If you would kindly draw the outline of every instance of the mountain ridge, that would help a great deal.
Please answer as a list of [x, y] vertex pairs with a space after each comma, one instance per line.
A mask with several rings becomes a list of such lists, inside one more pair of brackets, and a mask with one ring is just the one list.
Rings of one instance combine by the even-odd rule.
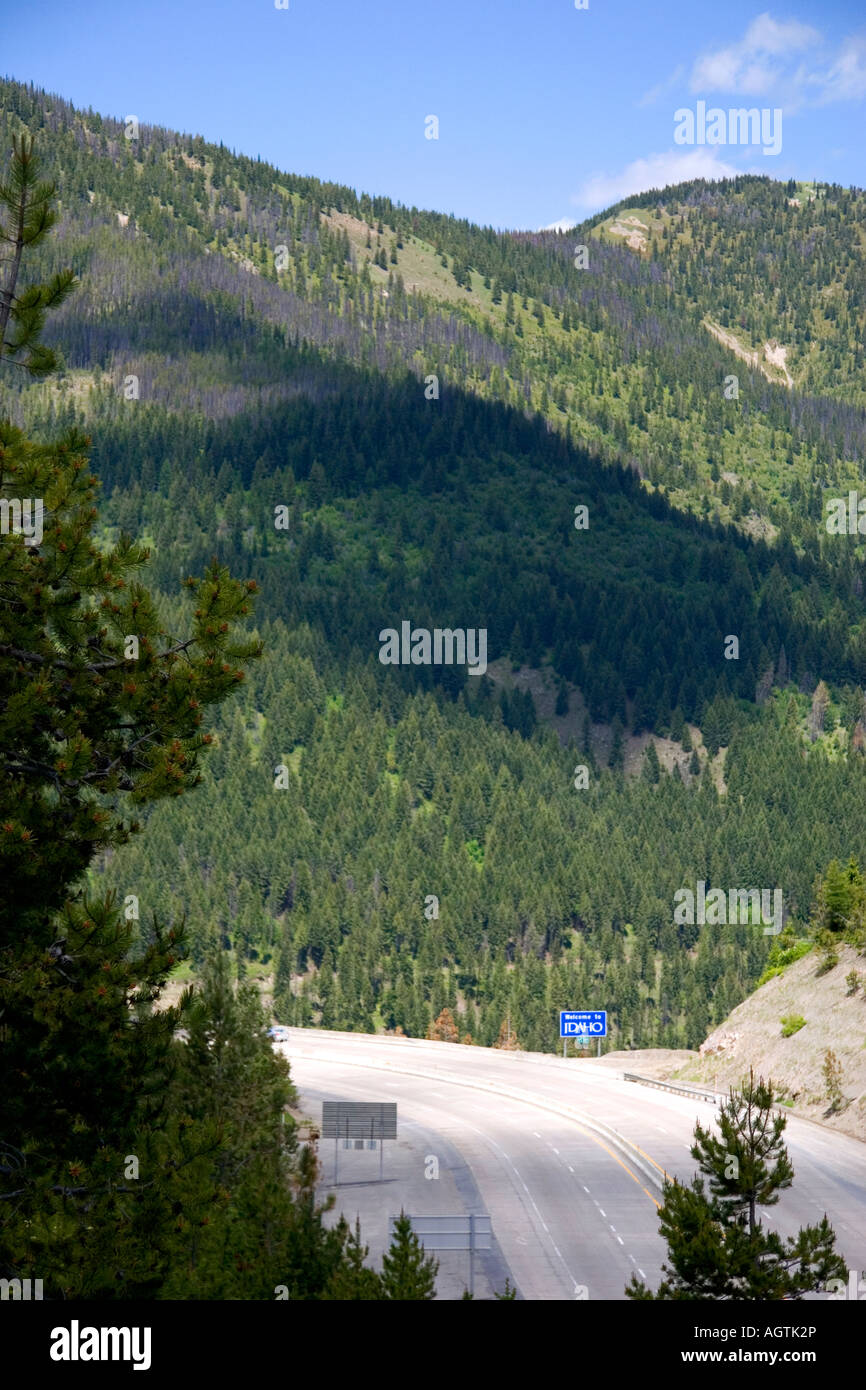
[[[696, 879], [783, 889], [791, 916], [806, 922], [814, 882], [831, 858], [852, 854], [865, 828], [863, 550], [821, 536], [823, 484], [848, 484], [857, 467], [834, 451], [864, 429], [860, 406], [807, 398], [741, 370], [740, 404], [725, 401], [721, 385], [738, 360], [710, 339], [689, 296], [688, 232], [703, 225], [708, 189], [690, 186], [697, 210], [682, 216], [682, 287], [661, 262], [595, 238], [586, 271], [573, 267], [573, 240], [550, 233], [504, 235], [274, 170], [193, 138], [142, 127], [136, 151], [113, 124], [5, 83], [0, 110], [5, 138], [26, 116], [59, 180], [63, 212], [55, 241], [34, 274], [71, 262], [82, 282], [51, 330], [68, 360], [67, 376], [48, 386], [3, 386], [0, 404], [39, 438], [83, 425], [103, 488], [102, 538], [135, 532], [153, 548], [150, 574], [168, 629], [180, 622], [177, 579], [216, 559], [261, 590], [256, 630], [271, 655], [212, 727], [216, 745], [204, 777], [209, 817], [169, 804], [153, 808], [145, 841], [100, 864], [92, 882], [138, 897], [168, 922], [189, 921], [195, 969], [217, 946], [231, 952], [239, 975], [273, 967], [277, 1016], [287, 1022], [425, 1034], [448, 1006], [474, 1041], [494, 1045], [509, 1011], [524, 1046], [550, 1051], [556, 1007], [610, 1007], [612, 1044], [696, 1046], [761, 977], [769, 947], [753, 926], [683, 927], [672, 922], [673, 893]], [[470, 680], [458, 667], [382, 667], [377, 634], [401, 623], [488, 629], [490, 659], [505, 672], [550, 670], [566, 700], [578, 690], [590, 724], [562, 742], [522, 681]], [[783, 188], [747, 179], [731, 192], [732, 246], [744, 221], [777, 218]], [[449, 298], [405, 287], [414, 266]], [[634, 747], [646, 747], [639, 776], [621, 775]], [[438, 927], [423, 915], [430, 894], [441, 902]], [[759, 521], [773, 542], [750, 538]]]

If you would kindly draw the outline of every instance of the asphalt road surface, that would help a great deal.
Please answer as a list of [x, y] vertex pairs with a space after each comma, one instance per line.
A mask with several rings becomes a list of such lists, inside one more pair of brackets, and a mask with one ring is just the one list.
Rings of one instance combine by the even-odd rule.
[[[656, 1288], [666, 1251], [657, 1229], [662, 1174], [688, 1179], [697, 1170], [689, 1152], [696, 1120], [709, 1126], [716, 1111], [712, 1101], [671, 1094], [623, 1080], [621, 1073], [580, 1060], [388, 1037], [291, 1028], [289, 1042], [276, 1045], [289, 1058], [304, 1110], [319, 1121], [322, 1099], [397, 1101], [398, 1141], [384, 1144], [384, 1182], [379, 1182], [379, 1153], [336, 1150], [333, 1141], [322, 1140], [323, 1189], [337, 1192], [337, 1206], [353, 1223], [357, 1215], [373, 1260], [387, 1247], [387, 1218], [403, 1209], [413, 1214], [488, 1212], [492, 1219], [493, 1250], [475, 1255], [475, 1297], [491, 1297], [510, 1278], [521, 1298], [534, 1300], [621, 1299], [633, 1273]], [[866, 1144], [790, 1116], [784, 1138], [794, 1167], [794, 1186], [760, 1217], [785, 1236], [827, 1214], [850, 1270], [866, 1270]], [[458, 1298], [469, 1282], [468, 1256], [449, 1252], [440, 1256], [439, 1298]]]

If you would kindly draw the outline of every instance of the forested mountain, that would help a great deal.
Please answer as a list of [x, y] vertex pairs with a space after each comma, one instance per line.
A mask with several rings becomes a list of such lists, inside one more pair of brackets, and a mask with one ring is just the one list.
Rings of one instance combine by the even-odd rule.
[[[106, 859], [101, 872], [120, 895], [138, 898], [145, 937], [150, 916], [189, 923], [196, 966], [216, 943], [234, 951], [239, 971], [262, 964], [275, 970], [277, 1015], [287, 1021], [424, 1034], [447, 1005], [473, 1042], [495, 1043], [508, 1009], [522, 1046], [554, 1048], [556, 1008], [609, 1007], [617, 1045], [697, 1045], [760, 976], [769, 944], [758, 926], [674, 926], [673, 894], [685, 884], [781, 888], [795, 922], [807, 919], [813, 881], [829, 860], [858, 850], [865, 816], [863, 554], [858, 537], [826, 535], [824, 490], [856, 487], [866, 449], [862, 343], [864, 198], [854, 190], [793, 188], [754, 178], [679, 186], [634, 201], [569, 233], [507, 234], [284, 172], [190, 136], [104, 118], [15, 83], [0, 84], [0, 139], [30, 128], [59, 187], [62, 218], [32, 275], [71, 265], [82, 281], [45, 334], [65, 354], [66, 375], [45, 385], [0, 386], [0, 406], [38, 437], [78, 422], [92, 435], [91, 465], [104, 484], [100, 520], [106, 545], [126, 531], [154, 549], [151, 575], [171, 619], [178, 579], [214, 557], [259, 587], [258, 630], [267, 654], [234, 706], [212, 721], [219, 744], [205, 771], [207, 806], [167, 802], [150, 811], [147, 836]], [[649, 760], [639, 780], [595, 764], [590, 736], [564, 749], [525, 698], [450, 666], [382, 666], [378, 633], [405, 620], [422, 627], [486, 628], [489, 659], [543, 667], [583, 693], [591, 720], [690, 743], [696, 725], [704, 736], [685, 779]], [[786, 346], [782, 367], [737, 357], [767, 340]], [[588, 787], [574, 786], [575, 766], [588, 767]]]
[[[65, 233], [45, 254], [87, 272], [81, 292], [52, 326], [72, 368], [100, 366], [119, 390], [124, 375], [139, 375], [142, 397], [217, 416], [293, 395], [310, 381], [279, 350], [300, 339], [375, 368], [410, 366], [419, 376], [438, 373], [464, 390], [534, 410], [600, 458], [629, 464], [684, 505], [757, 532], [782, 528], [806, 548], [819, 548], [823, 487], [855, 484], [864, 455], [864, 194], [839, 187], [783, 184], [756, 177], [686, 184], [642, 196], [565, 233], [507, 234], [274, 168], [193, 137], [80, 112], [59, 98], [6, 82], [0, 86], [4, 142], [17, 122], [45, 133], [48, 167], [61, 186]], [[736, 400], [723, 394], [730, 373], [740, 376]], [[766, 341], [776, 344], [773, 363], [762, 352]], [[86, 382], [67, 383], [79, 401]], [[734, 349], [759, 358], [752, 367]], [[730, 335], [728, 348], [712, 332]]]

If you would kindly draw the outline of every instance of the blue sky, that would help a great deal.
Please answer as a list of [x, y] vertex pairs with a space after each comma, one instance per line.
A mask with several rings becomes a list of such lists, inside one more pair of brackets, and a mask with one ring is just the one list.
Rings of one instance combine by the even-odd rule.
[[[293, 0], [278, 10], [274, 0], [39, 0], [38, 4], [17, 5], [3, 16], [2, 72], [108, 114], [197, 133], [296, 173], [309, 174], [501, 227], [534, 227], [578, 219], [631, 193], [693, 177], [748, 171], [866, 186], [866, 8], [863, 0], [784, 3], [770, 8], [737, 0], [721, 5], [702, 0], [592, 0], [580, 11], [573, 0]], [[708, 107], [782, 110], [780, 153], [733, 143], [676, 144], [674, 112]], [[439, 139], [425, 139], [425, 119], [438, 116]]]

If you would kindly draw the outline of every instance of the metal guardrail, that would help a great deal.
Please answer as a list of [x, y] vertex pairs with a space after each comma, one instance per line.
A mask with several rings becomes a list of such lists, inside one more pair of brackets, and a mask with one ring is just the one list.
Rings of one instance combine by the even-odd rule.
[[631, 1073], [623, 1073], [623, 1079], [656, 1088], [661, 1089], [714, 1103], [718, 1103], [721, 1098], [717, 1092], [705, 1088], [695, 1087], [654, 1079]]

